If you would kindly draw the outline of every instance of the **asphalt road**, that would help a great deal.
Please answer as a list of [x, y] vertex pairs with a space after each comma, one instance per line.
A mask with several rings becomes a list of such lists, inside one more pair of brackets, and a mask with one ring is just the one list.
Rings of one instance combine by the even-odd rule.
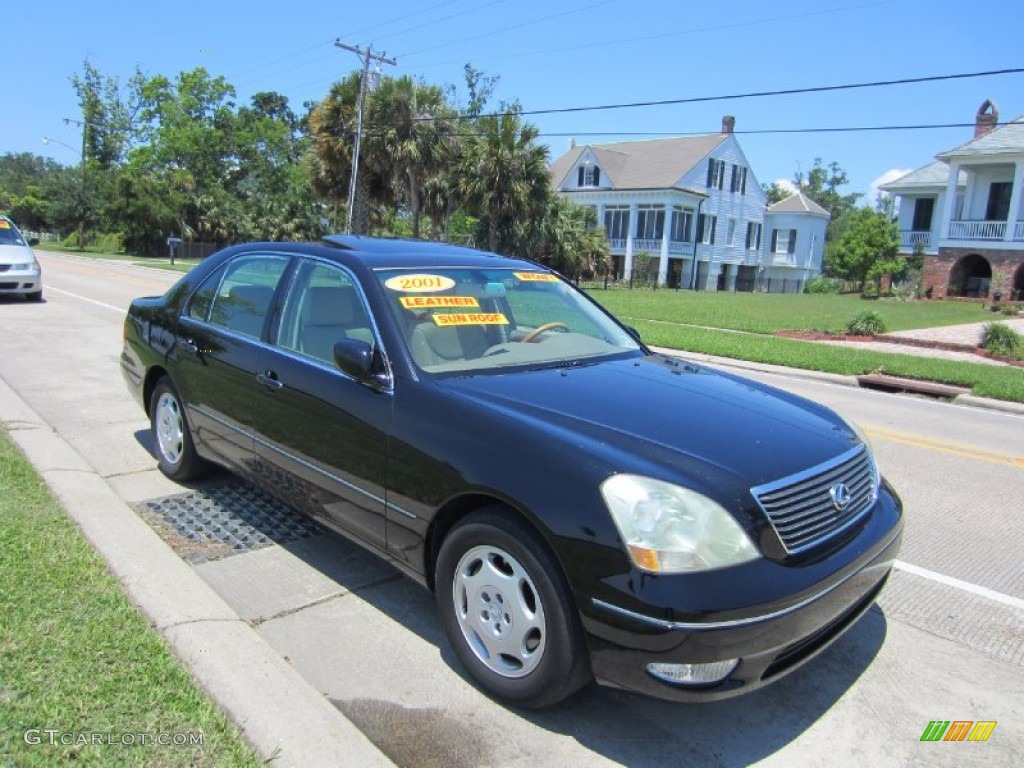
[[[484, 698], [465, 680], [443, 638], [428, 595], [358, 549], [329, 534], [295, 546], [277, 546], [195, 566], [202, 577], [259, 630], [263, 638], [399, 764], [465, 766], [505, 763], [516, 765], [747, 765], [826, 765], [853, 760], [873, 765], [1024, 765], [1024, 508], [1024, 416], [863, 390], [790, 376], [744, 373], [831, 406], [869, 432], [882, 470], [905, 499], [907, 530], [899, 565], [876, 608], [823, 656], [777, 684], [740, 699], [708, 705], [674, 705], [593, 687], [557, 710], [541, 714], [515, 713]], [[177, 277], [176, 273], [42, 253], [47, 302], [36, 305], [0, 298], [0, 376], [53, 427], [129, 503], [184, 491], [158, 474], [148, 448], [146, 418], [127, 394], [118, 367], [124, 309], [134, 296], [160, 294]], [[987, 743], [920, 743], [930, 720], [993, 720], [999, 723]]]

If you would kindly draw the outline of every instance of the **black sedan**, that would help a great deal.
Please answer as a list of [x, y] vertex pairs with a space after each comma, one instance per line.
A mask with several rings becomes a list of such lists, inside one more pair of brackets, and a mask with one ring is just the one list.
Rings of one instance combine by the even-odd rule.
[[463, 665], [484, 690], [523, 707], [556, 704], [594, 678], [603, 683], [674, 700], [709, 700], [754, 689], [803, 664], [850, 627], [875, 599], [889, 574], [902, 537], [902, 504], [878, 472], [870, 448], [856, 429], [826, 408], [769, 387], [656, 353], [562, 277], [534, 263], [441, 244], [333, 236], [318, 244], [246, 244], [220, 251], [187, 274], [162, 297], [135, 300], [127, 315], [122, 367], [128, 385], [149, 416], [161, 470], [181, 481], [199, 475], [210, 462], [223, 465], [382, 556], [434, 592], [443, 625]]

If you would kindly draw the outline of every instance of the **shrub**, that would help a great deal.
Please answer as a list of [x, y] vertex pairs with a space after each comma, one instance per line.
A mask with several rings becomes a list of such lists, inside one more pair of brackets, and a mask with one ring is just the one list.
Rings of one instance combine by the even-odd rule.
[[810, 294], [838, 294], [840, 291], [840, 285], [838, 281], [824, 276], [817, 276], [805, 282], [804, 292]]
[[1020, 358], [1024, 356], [1024, 336], [1002, 322], [992, 322], [985, 325], [982, 337], [982, 347], [991, 354], [1006, 357]]
[[1012, 317], [1017, 316], [1021, 313], [1021, 309], [1013, 305], [1006, 305], [1002, 307], [1001, 312], [1003, 315]]
[[886, 330], [884, 321], [880, 314], [871, 310], [867, 310], [859, 313], [849, 320], [846, 325], [846, 332], [849, 335], [860, 336], [875, 336], [882, 333]]

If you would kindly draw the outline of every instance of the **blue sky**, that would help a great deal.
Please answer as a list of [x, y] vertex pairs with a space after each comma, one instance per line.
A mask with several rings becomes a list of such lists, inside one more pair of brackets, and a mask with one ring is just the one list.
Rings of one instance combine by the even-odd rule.
[[[148, 75], [168, 75], [201, 66], [235, 85], [239, 104], [263, 89], [283, 92], [298, 112], [303, 101], [322, 98], [333, 80], [360, 66], [356, 55], [333, 47], [334, 38], [383, 51], [399, 61], [387, 74], [408, 74], [438, 84], [456, 83], [464, 94], [462, 68], [466, 62], [501, 79], [493, 101], [518, 99], [526, 110], [688, 98], [1024, 67], [1024, 1], [998, 0], [977, 4], [939, 0], [733, 0], [729, 3], [650, 0], [436, 0], [377, 2], [214, 3], [189, 0], [156, 4], [111, 0], [101, 3], [49, 1], [8, 5], [4, 10], [4, 108], [0, 126], [0, 153], [30, 151], [74, 164], [78, 153], [58, 144], [42, 144], [45, 135], [79, 148], [80, 130], [61, 121], [81, 116], [69, 79], [87, 58], [102, 72], [126, 81], [137, 66]], [[567, 149], [570, 134], [581, 144], [646, 138], [610, 135], [619, 132], [679, 134], [719, 131], [723, 114], [734, 114], [741, 144], [760, 183], [789, 178], [818, 158], [837, 161], [849, 174], [848, 192], [866, 192], [882, 176], [928, 164], [935, 154], [970, 139], [972, 128], [823, 134], [742, 134], [746, 131], [792, 128], [972, 123], [977, 108], [988, 97], [999, 106], [1001, 123], [1024, 113], [1024, 73], [884, 88], [529, 117], [538, 125], [553, 159]]]

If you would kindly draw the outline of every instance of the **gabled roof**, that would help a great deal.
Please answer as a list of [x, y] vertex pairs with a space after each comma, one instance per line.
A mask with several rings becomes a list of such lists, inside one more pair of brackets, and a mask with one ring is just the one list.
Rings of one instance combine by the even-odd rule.
[[727, 133], [705, 135], [574, 147], [555, 160], [549, 167], [552, 189], [560, 189], [576, 167], [583, 152], [588, 149], [592, 152], [609, 184], [615, 189], [649, 189], [672, 188], [716, 147], [729, 137]]
[[1017, 155], [1024, 154], [1024, 115], [1016, 118], [1010, 122], [998, 127], [980, 137], [974, 139], [946, 152], [939, 153], [936, 157], [941, 160], [956, 158], [980, 157], [1006, 154]]
[[792, 195], [766, 208], [767, 213], [805, 213], [830, 218], [830, 214], [826, 210], [816, 203], [799, 192], [797, 192]]
[[[935, 161], [902, 176], [893, 181], [879, 186], [879, 190], [896, 193], [920, 191], [926, 189], [945, 189], [949, 181], [950, 166], [942, 161]], [[966, 174], [962, 169], [958, 175], [958, 186], [966, 186]]]

